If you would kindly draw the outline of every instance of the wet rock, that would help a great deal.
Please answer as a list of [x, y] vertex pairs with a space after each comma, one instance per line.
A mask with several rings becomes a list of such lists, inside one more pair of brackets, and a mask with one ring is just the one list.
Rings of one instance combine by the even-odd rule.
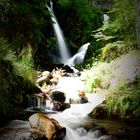
[[103, 103], [102, 103], [95, 107], [91, 113], [89, 115], [90, 117], [98, 119], [102, 119], [107, 117], [106, 105], [104, 101]]
[[52, 77], [51, 72], [47, 71], [43, 71], [45, 72], [41, 72], [43, 73], [38, 77], [37, 82], [41, 87], [43, 83], [49, 83], [49, 82]]
[[79, 94], [78, 94], [80, 98], [80, 103], [87, 103], [88, 101], [88, 99], [85, 94], [85, 91], [79, 91]]
[[61, 68], [64, 70], [68, 73], [74, 73], [74, 71], [70, 66], [66, 65], [65, 65]]
[[68, 108], [70, 108], [70, 104], [68, 103], [63, 103], [57, 102], [57, 104], [54, 100], [52, 110], [57, 111], [63, 111]]
[[59, 91], [55, 91], [51, 93], [50, 96], [51, 100], [53, 101], [57, 101], [61, 103], [64, 103], [66, 99], [65, 94], [64, 92]]
[[60, 111], [64, 111], [66, 109], [71, 107], [72, 106], [68, 103], [63, 103], [60, 109]]
[[50, 96], [51, 100], [50, 102], [51, 106], [51, 109], [55, 111], [62, 111], [70, 107], [70, 104], [69, 103], [65, 103], [66, 97], [65, 98], [65, 93], [60, 91], [55, 91], [53, 92], [52, 92]]
[[59, 124], [56, 120], [48, 118], [48, 117], [40, 113], [35, 113], [37, 114], [33, 114], [31, 117], [30, 115], [29, 122], [31, 126], [35, 131], [35, 132], [39, 133], [43, 133], [48, 140], [61, 139], [66, 135], [66, 128], [59, 125]]

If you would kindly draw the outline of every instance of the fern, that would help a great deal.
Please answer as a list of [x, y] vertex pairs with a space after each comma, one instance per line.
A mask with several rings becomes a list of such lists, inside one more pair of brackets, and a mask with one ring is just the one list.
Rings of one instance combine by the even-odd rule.
[[[140, 105], [140, 90], [139, 85], [140, 84], [136, 85], [129, 87], [126, 86], [118, 89], [117, 91], [107, 99], [107, 109], [109, 114], [113, 114], [115, 115], [120, 114], [121, 117], [133, 116], [140, 117], [140, 111], [139, 113]], [[138, 82], [140, 83], [140, 81]]]

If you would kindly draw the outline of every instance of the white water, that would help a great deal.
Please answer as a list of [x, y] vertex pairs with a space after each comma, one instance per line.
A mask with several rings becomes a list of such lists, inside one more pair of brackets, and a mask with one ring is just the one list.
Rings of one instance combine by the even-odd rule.
[[54, 3], [51, 2], [51, 9], [47, 6], [50, 11], [52, 15], [51, 19], [52, 17], [54, 31], [56, 35], [59, 48], [60, 55], [62, 60], [61, 59], [62, 63], [65, 63], [69, 58], [70, 60], [71, 54], [70, 56], [70, 51], [69, 51], [65, 41], [64, 38], [64, 36], [59, 24], [56, 17], [55, 16], [54, 12], [53, 11], [53, 5], [52, 4]]
[[71, 104], [71, 107], [68, 109], [67, 109], [61, 113], [55, 114], [51, 114], [50, 117], [56, 119], [62, 126], [66, 127], [66, 135], [64, 139], [65, 140], [111, 140], [111, 138], [110, 136], [102, 135], [100, 130], [97, 130], [93, 131], [92, 129], [88, 131], [82, 126], [90, 125], [94, 122], [92, 122], [90, 120], [87, 116], [92, 110], [95, 107], [103, 101], [105, 99], [101, 96], [95, 95], [89, 95], [90, 97], [90, 102], [92, 99], [92, 102], [83, 104]]
[[[60, 113], [56, 114], [50, 114], [49, 117], [56, 119], [62, 126], [66, 127], [66, 138], [65, 136], [64, 140], [101, 140], [102, 136], [103, 137], [100, 131], [98, 130], [94, 131], [90, 130], [88, 131], [83, 127], [80, 125], [88, 125], [92, 123], [88, 117], [88, 115], [93, 109], [95, 107], [102, 102], [105, 98], [105, 96], [98, 95], [94, 94], [88, 94], [87, 92], [86, 96], [88, 97], [89, 101], [89, 103], [81, 104], [71, 104], [71, 108], [67, 109]], [[71, 98], [76, 99], [74, 100], [78, 99], [77, 92], [80, 90], [85, 90], [83, 83], [78, 77], [62, 77], [59, 82], [57, 86], [58, 87], [57, 90], [65, 92], [66, 94], [67, 101], [70, 101], [67, 99]], [[109, 136], [103, 136], [106, 138], [103, 140], [109, 140], [108, 137]]]
[[91, 96], [91, 100], [94, 99], [92, 102], [84, 104], [71, 104], [71, 108], [67, 109], [61, 113], [56, 114], [52, 114], [49, 116], [57, 120], [62, 126], [66, 127], [66, 135], [64, 139], [65, 140], [110, 140], [111, 138], [110, 136], [102, 135], [100, 130], [97, 130], [93, 131], [92, 129], [88, 131], [82, 126], [90, 125], [94, 122], [91, 122], [89, 118], [87, 117], [88, 113], [90, 113], [94, 107], [95, 107], [99, 104], [104, 100], [104, 98], [100, 96], [101, 97], [94, 95], [93, 96], [92, 98]]
[[90, 44], [91, 43], [87, 43], [81, 46], [77, 53], [73, 56], [71, 58], [71, 54], [65, 41], [63, 33], [58, 22], [53, 10], [53, 4], [51, 0], [50, 2], [50, 7], [51, 7], [50, 9], [47, 5], [47, 7], [52, 15], [53, 27], [57, 40], [59, 48], [60, 55], [61, 59], [61, 63], [66, 64], [64, 65], [74, 66], [76, 64], [81, 64], [83, 62], [87, 49]]
[[[105, 138], [102, 137], [100, 131], [98, 130], [94, 131], [90, 130], [88, 131], [84, 128], [79, 125], [84, 124], [91, 123], [88, 118], [88, 114], [92, 111], [92, 109], [102, 102], [104, 99], [104, 97], [100, 96], [95, 97], [95, 95], [88, 95], [89, 97], [89, 103], [81, 104], [71, 104], [71, 108], [67, 109], [61, 113], [55, 114], [50, 114], [49, 116], [57, 120], [62, 126], [66, 127], [66, 137], [63, 139], [66, 140], [108, 140], [110, 139], [106, 136], [104, 136]], [[53, 7], [51, 2], [51, 8], [50, 12], [52, 13], [52, 19], [54, 22], [53, 26], [57, 39], [59, 45], [59, 49], [62, 60], [63, 63], [68, 65], [73, 66], [76, 64], [79, 64], [83, 62], [87, 49], [90, 44], [91, 43], [87, 43], [83, 45], [73, 57], [70, 57], [69, 51], [67, 48], [66, 43], [65, 43], [63, 34], [57, 20], [52, 9]], [[77, 100], [78, 98], [78, 94], [76, 93], [80, 90], [85, 90], [82, 82], [78, 79], [70, 77], [64, 77], [60, 79], [59, 78], [59, 82], [57, 86], [57, 90], [62, 91], [66, 93], [66, 102], [69, 102], [69, 99], [72, 98]]]
[[[62, 140], [111, 140], [111, 136], [103, 135], [100, 130], [95, 130], [93, 131], [92, 129], [88, 130], [83, 126], [91, 125], [93, 128], [92, 123], [94, 122], [88, 118], [88, 114], [92, 111], [92, 109], [102, 102], [105, 98], [106, 97], [95, 94], [88, 94], [87, 92], [86, 96], [88, 97], [89, 101], [89, 103], [81, 104], [71, 104], [71, 106], [70, 108], [56, 114], [48, 113], [46, 114], [51, 118], [52, 118], [56, 119], [59, 123], [61, 125], [65, 127], [66, 127], [66, 135], [64, 139]], [[76, 98], [76, 92], [80, 90], [84, 90], [85, 89], [82, 80], [81, 82], [79, 77], [62, 77], [58, 84], [59, 88], [58, 86], [59, 90], [61, 90], [67, 92], [66, 95], [70, 96], [70, 98]], [[28, 138], [30, 134], [23, 131], [15, 132], [18, 130], [14, 130], [9, 133], [10, 132], [8, 132], [4, 134], [0, 137], [1, 140], [19, 140], [23, 138]], [[30, 129], [29, 123], [24, 121], [13, 120], [6, 128], [17, 128], [22, 130], [22, 128]]]
[[87, 44], [82, 45], [76, 54], [67, 61], [66, 64], [70, 66], [74, 66], [75, 64], [79, 64], [83, 63], [83, 61], [85, 57], [85, 55], [89, 45], [91, 44], [89, 43], [85, 43]]

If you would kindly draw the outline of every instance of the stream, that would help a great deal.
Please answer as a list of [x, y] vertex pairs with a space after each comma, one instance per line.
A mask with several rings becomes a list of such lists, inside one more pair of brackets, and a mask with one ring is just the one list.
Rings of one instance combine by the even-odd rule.
[[[103, 99], [100, 97], [95, 97], [94, 95], [94, 98], [96, 102], [92, 103], [80, 104], [71, 104], [71, 107], [62, 112], [56, 113], [47, 113], [47, 109], [46, 111], [46, 115], [57, 120], [59, 123], [61, 125], [65, 127], [66, 127], [66, 135], [64, 139], [65, 140], [106, 140], [110, 140], [110, 136], [102, 135], [101, 131], [99, 130], [92, 131], [94, 130], [92, 130], [93, 125], [94, 125], [92, 120], [91, 119], [87, 117], [87, 115], [93, 108], [93, 107], [102, 102]], [[29, 138], [30, 134], [30, 126], [28, 121], [16, 120], [12, 120], [14, 121], [9, 122], [6, 126], [0, 129], [0, 140], [22, 140], [22, 139], [26, 140], [31, 139], [31, 140], [35, 138]]]
[[[83, 90], [81, 91], [86, 91], [85, 87], [84, 86], [83, 81], [80, 80], [80, 77], [61, 77], [56, 87], [57, 90], [66, 93], [66, 103], [71, 103], [70, 100], [71, 100], [76, 103], [71, 104], [71, 107], [67, 109], [62, 112], [58, 112], [46, 109], [48, 108], [42, 108], [45, 109], [45, 113], [48, 117], [56, 119], [59, 123], [60, 125], [65, 127], [66, 129], [66, 135], [63, 140], [138, 140], [138, 138], [134, 136], [140, 132], [136, 131], [140, 129], [138, 125], [138, 129], [134, 126], [135, 127], [130, 126], [123, 122], [116, 121], [100, 120], [96, 120], [89, 117], [88, 114], [98, 105], [102, 103], [105, 99], [105, 95], [104, 94], [98, 95], [100, 94], [92, 94], [86, 93], [86, 95], [88, 99], [88, 103], [81, 104], [77, 103], [78, 99], [78, 95], [77, 92]], [[50, 11], [52, 15], [52, 21], [54, 21], [53, 25], [54, 31], [56, 35], [59, 48], [60, 52], [61, 63], [68, 64], [69, 66], [73, 66], [76, 64], [82, 63], [89, 45], [91, 43], [87, 43], [83, 45], [73, 57], [71, 57], [63, 36], [63, 32], [62, 32], [55, 15], [53, 11], [53, 4], [50, 0], [50, 4], [51, 8], [49, 8], [46, 4], [46, 6]], [[0, 140], [35, 140], [38, 138], [35, 136], [31, 136], [31, 131], [30, 133], [31, 128], [28, 121], [18, 120], [13, 120], [6, 125], [2, 127], [0, 127]], [[34, 99], [30, 103], [34, 107], [42, 109], [41, 107], [41, 102], [36, 101], [36, 99]], [[129, 132], [130, 134], [133, 137], [129, 137]], [[108, 131], [104, 130], [106, 129], [110, 130]], [[47, 102], [46, 105], [47, 106]]]
[[[59, 123], [60, 125], [65, 127], [66, 129], [66, 135], [63, 140], [111, 140], [115, 138], [113, 137], [112, 136], [112, 135], [104, 133], [104, 126], [108, 126], [106, 127], [110, 128], [113, 126], [117, 127], [116, 128], [120, 127], [121, 128], [122, 127], [122, 123], [111, 122], [95, 120], [91, 119], [88, 115], [93, 109], [95, 107], [103, 101], [105, 100], [105, 96], [104, 95], [94, 94], [88, 94], [87, 92], [86, 96], [88, 97], [89, 101], [88, 103], [80, 104], [71, 104], [71, 107], [67, 109], [62, 112], [56, 112], [49, 110], [46, 109], [46, 114], [48, 117], [56, 119]], [[14, 120], [10, 122], [5, 126], [1, 128], [0, 129], [0, 140], [34, 140], [36, 139], [35, 135], [34, 137], [30, 135], [30, 131], [31, 129], [28, 121], [18, 120]], [[60, 81], [57, 86], [58, 86], [59, 90], [67, 92], [67, 94], [71, 94], [72, 95], [68, 97], [67, 101], [70, 97], [76, 99], [76, 97], [74, 93], [82, 88], [84, 88], [83, 86], [83, 82], [78, 78], [80, 77], [63, 77]], [[119, 130], [123, 131], [123, 128]]]
[[[71, 104], [71, 107], [67, 109], [62, 112], [54, 112], [46, 109], [46, 114], [48, 117], [56, 119], [62, 126], [66, 127], [66, 138], [65, 136], [64, 140], [92, 140], [101, 139], [103, 136], [100, 131], [101, 130], [92, 131], [93, 124], [91, 120], [88, 118], [87, 114], [90, 113], [93, 108], [99, 104], [104, 100], [104, 97], [102, 96], [97, 95], [93, 94], [89, 94], [88, 96], [89, 102], [84, 104]], [[28, 121], [18, 120], [14, 120], [10, 122], [7, 125], [1, 128], [0, 129], [0, 140], [10, 140], [35, 139], [33, 138], [29, 138], [30, 134], [30, 126]], [[78, 78], [80, 77], [63, 77], [59, 82], [57, 86], [57, 91], [59, 88], [59, 90], [67, 93], [66, 97], [67, 97], [66, 101], [69, 101], [69, 98], [77, 99], [75, 92], [79, 90], [83, 89], [83, 82]], [[106, 136], [106, 140], [109, 140], [109, 136]]]
[[[88, 103], [80, 104], [71, 104], [71, 107], [67, 109], [62, 112], [56, 112], [49, 110], [46, 109], [46, 114], [48, 117], [56, 119], [59, 123], [60, 125], [65, 127], [66, 129], [66, 135], [63, 140], [137, 140], [137, 138], [133, 137], [124, 138], [124, 135], [128, 135], [132, 131], [128, 131], [128, 130], [132, 130], [136, 132], [131, 135], [134, 136], [137, 131], [135, 131], [136, 127], [132, 127], [122, 122], [116, 121], [102, 120], [98, 120], [90, 118], [88, 115], [98, 104], [103, 103], [101, 102], [105, 100], [105, 95], [93, 94], [88, 94], [87, 92], [86, 96], [88, 97], [89, 101]], [[0, 140], [35, 140], [37, 136], [31, 136], [31, 128], [28, 121], [18, 120], [13, 120], [6, 125], [0, 128]], [[66, 96], [68, 97], [67, 101], [71, 98], [77, 99], [76, 98], [76, 91], [84, 88], [83, 86], [83, 82], [78, 78], [80, 77], [62, 77], [57, 85], [59, 90], [65, 92], [67, 91], [67, 94], [71, 94], [71, 97], [70, 95]], [[105, 127], [107, 130], [108, 128], [110, 133], [107, 134], [105, 131]], [[117, 137], [113, 136], [116, 133]], [[127, 132], [126, 130], [127, 127]], [[119, 134], [119, 139], [118, 137]]]
[[94, 98], [95, 102], [93, 102], [82, 104], [71, 104], [71, 107], [68, 109], [67, 109], [61, 113], [55, 114], [50, 114], [49, 116], [57, 120], [58, 120], [61, 125], [66, 127], [66, 138], [65, 136], [64, 140], [102, 140], [100, 139], [109, 140], [110, 138], [110, 136], [103, 135], [101, 131], [99, 130], [92, 131], [93, 127], [94, 124], [92, 120], [87, 116], [95, 106], [101, 103], [104, 99], [102, 96], [93, 95], [92, 98]]

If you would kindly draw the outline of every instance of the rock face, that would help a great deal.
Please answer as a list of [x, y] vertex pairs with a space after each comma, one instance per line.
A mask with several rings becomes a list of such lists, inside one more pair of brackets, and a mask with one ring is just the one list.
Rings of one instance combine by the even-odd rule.
[[40, 113], [35, 113], [37, 114], [33, 114], [31, 117], [30, 115], [29, 122], [31, 126], [37, 133], [42, 133], [48, 140], [61, 139], [59, 140], [63, 139], [63, 138], [66, 134], [66, 128], [59, 125], [59, 124], [56, 120], [48, 118], [48, 117]]

